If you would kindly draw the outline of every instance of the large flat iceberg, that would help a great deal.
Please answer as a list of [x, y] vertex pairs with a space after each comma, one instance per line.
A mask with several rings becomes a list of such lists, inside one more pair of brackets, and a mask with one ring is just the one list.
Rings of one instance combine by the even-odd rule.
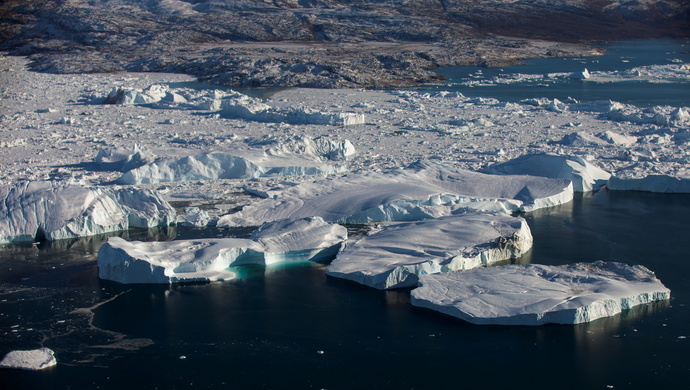
[[607, 188], [611, 190], [624, 191], [638, 191], [662, 193], [690, 193], [690, 177], [678, 177], [667, 175], [647, 175], [649, 176], [639, 178], [633, 177], [614, 176], [610, 178]]
[[550, 323], [573, 324], [588, 322], [605, 317], [609, 317], [638, 305], [670, 299], [670, 291], [655, 276], [653, 272], [640, 265], [632, 266], [620, 263], [598, 261], [591, 263], [579, 263], [565, 266], [527, 265], [511, 265], [450, 273], [420, 276], [420, 286], [411, 293], [413, 305], [432, 309], [475, 324], [520, 325], [538, 325]]
[[176, 212], [168, 203], [152, 191], [129, 188], [88, 187], [50, 181], [39, 182], [35, 181], [0, 187], [0, 225], [0, 243], [30, 241], [42, 238], [53, 240], [88, 236], [127, 229], [131, 227], [148, 228], [173, 224], [176, 219]]
[[599, 189], [598, 188], [606, 184], [611, 174], [591, 164], [582, 158], [577, 156], [565, 156], [546, 154], [527, 154], [512, 160], [490, 166], [481, 170], [482, 172], [491, 174], [514, 175], [528, 175], [551, 178], [564, 178], [572, 181], [574, 191], [579, 192], [586, 192]]
[[327, 275], [352, 280], [371, 287], [382, 289], [415, 286], [420, 275], [475, 268], [514, 258], [520, 257], [532, 247], [532, 238], [530, 230], [524, 219], [501, 214], [470, 213], [462, 215], [386, 226], [381, 230], [344, 247], [333, 262], [327, 267]]
[[264, 225], [248, 239], [229, 238], [215, 239], [181, 240], [165, 242], [130, 242], [118, 237], [111, 237], [99, 250], [98, 259], [99, 277], [105, 279], [127, 284], [132, 283], [166, 283], [219, 281], [234, 279], [236, 275], [229, 267], [251, 264], [268, 266], [272, 264], [288, 262], [321, 261], [334, 257], [343, 241], [347, 240], [347, 230], [342, 226], [325, 223], [321, 218], [307, 218], [299, 220], [279, 221]]
[[0, 367], [9, 368], [13, 368], [29, 370], [38, 370], [47, 368], [57, 364], [53, 351], [48, 348], [40, 348], [33, 350], [18, 350], [9, 352], [0, 362]]
[[361, 223], [385, 221], [413, 221], [461, 213], [469, 210], [478, 211], [504, 212], [528, 211], [567, 203], [573, 199], [572, 183], [565, 179], [554, 179], [526, 176], [506, 176], [490, 175], [453, 168], [429, 161], [420, 161], [405, 169], [397, 169], [386, 172], [352, 174], [305, 183], [290, 188], [274, 198], [266, 199], [244, 207], [241, 211], [221, 217], [217, 226], [257, 226], [266, 221], [313, 216], [319, 216], [330, 222], [345, 223]]

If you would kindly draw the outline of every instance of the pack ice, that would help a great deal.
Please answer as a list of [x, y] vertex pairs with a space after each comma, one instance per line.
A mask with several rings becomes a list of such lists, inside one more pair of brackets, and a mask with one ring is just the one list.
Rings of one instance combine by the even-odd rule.
[[248, 205], [238, 212], [221, 217], [218, 223], [219, 227], [242, 226], [257, 226], [265, 221], [312, 216], [319, 216], [328, 222], [347, 223], [361, 223], [387, 221], [412, 221], [456, 214], [470, 210], [500, 212], [528, 211], [562, 204], [573, 200], [573, 191], [571, 181], [564, 179], [554, 179], [526, 176], [502, 176], [485, 174], [454, 168], [428, 160], [422, 160], [404, 169], [395, 169], [385, 172], [351, 174], [304, 183], [287, 189], [278, 196]]
[[326, 273], [331, 276], [352, 280], [374, 288], [385, 289], [412, 286], [416, 285], [420, 275], [475, 268], [514, 258], [520, 257], [532, 247], [532, 238], [530, 230], [524, 219], [501, 214], [475, 213], [387, 226], [378, 231], [351, 244], [347, 244], [328, 267]]
[[477, 324], [518, 325], [538, 325], [550, 323], [573, 324], [593, 321], [600, 318], [609, 317], [638, 305], [670, 299], [670, 291], [655, 276], [653, 272], [640, 265], [631, 266], [623, 263], [597, 261], [592, 263], [580, 263], [562, 266], [529, 265], [510, 265], [432, 275], [420, 276], [420, 286], [411, 293], [412, 305], [428, 308]]
[[4, 199], [0, 206], [0, 243], [20, 241], [33, 241], [39, 238], [54, 240], [80, 237], [127, 229], [131, 227], [148, 228], [174, 223], [176, 218], [175, 210], [165, 201], [151, 191], [130, 188], [126, 189], [117, 189], [102, 187], [87, 187], [52, 181], [35, 181], [0, 187], [0, 199]]
[[0, 362], [0, 367], [11, 368], [15, 368], [29, 370], [38, 370], [47, 368], [56, 365], [57, 363], [52, 350], [48, 348], [41, 348], [33, 350], [18, 350], [9, 352]]
[[233, 279], [237, 276], [228, 267], [252, 264], [268, 266], [278, 263], [290, 262], [321, 261], [332, 258], [337, 253], [341, 243], [347, 239], [347, 230], [339, 225], [328, 224], [320, 218], [307, 218], [296, 220], [287, 220], [264, 224], [247, 239], [228, 238], [218, 239], [180, 240], [165, 242], [128, 242], [118, 237], [110, 237], [99, 251], [98, 258], [99, 278], [125, 283], [170, 283], [216, 281]]
[[572, 181], [574, 191], [579, 192], [585, 192], [595, 190], [606, 184], [611, 174], [591, 164], [579, 156], [564, 156], [548, 154], [527, 154], [512, 160], [490, 166], [481, 170], [484, 173], [508, 175], [528, 175], [552, 178], [564, 178]]

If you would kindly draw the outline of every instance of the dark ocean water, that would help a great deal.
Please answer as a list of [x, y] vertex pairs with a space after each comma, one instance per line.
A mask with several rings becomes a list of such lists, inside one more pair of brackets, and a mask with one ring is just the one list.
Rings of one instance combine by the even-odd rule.
[[[535, 241], [533, 249], [517, 262], [561, 265], [575, 262], [601, 260], [641, 264], [653, 270], [672, 293], [671, 301], [630, 310], [614, 317], [579, 325], [515, 326], [477, 326], [409, 305], [409, 290], [380, 291], [324, 275], [324, 265], [311, 264], [276, 267], [243, 267], [244, 279], [222, 283], [186, 285], [122, 285], [97, 279], [96, 252], [107, 237], [101, 236], [81, 240], [0, 247], [0, 355], [15, 349], [52, 348], [57, 354], [58, 366], [38, 372], [0, 369], [0, 389], [342, 389], [365, 388], [388, 389], [494, 389], [514, 388], [547, 389], [685, 389], [690, 381], [690, 294], [690, 247], [688, 241], [690, 214], [690, 195], [602, 191], [581, 196], [566, 205], [525, 215], [530, 225]], [[246, 235], [247, 231], [214, 229], [193, 230], [172, 228], [148, 231], [134, 230], [118, 234], [128, 239], [145, 240]]]
[[659, 39], [618, 42], [601, 42], [594, 45], [607, 50], [607, 55], [602, 57], [570, 58], [557, 58], [526, 60], [527, 65], [518, 65], [499, 68], [459, 67], [436, 69], [438, 73], [448, 78], [449, 85], [431, 87], [431, 89], [458, 91], [469, 97], [493, 97], [503, 101], [515, 102], [528, 98], [543, 97], [565, 101], [570, 97], [580, 101], [612, 100], [644, 107], [657, 105], [690, 106], [690, 81], [681, 84], [628, 81], [600, 83], [587, 80], [565, 79], [552, 80], [541, 79], [504, 85], [466, 87], [458, 83], [469, 80], [489, 80], [495, 77], [515, 74], [538, 75], [579, 72], [586, 68], [590, 71], [621, 71], [648, 65], [669, 65], [679, 60], [686, 64], [690, 62], [690, 40], [667, 40]]

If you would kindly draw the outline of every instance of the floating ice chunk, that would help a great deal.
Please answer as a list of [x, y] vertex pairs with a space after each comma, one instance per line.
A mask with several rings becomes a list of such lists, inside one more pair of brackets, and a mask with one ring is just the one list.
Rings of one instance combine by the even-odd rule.
[[235, 278], [236, 274], [227, 267], [251, 264], [268, 265], [283, 262], [321, 261], [335, 256], [342, 242], [347, 239], [347, 231], [343, 226], [327, 224], [321, 218], [307, 218], [302, 220], [282, 221], [264, 225], [248, 239], [225, 238], [221, 239], [182, 240], [166, 242], [129, 242], [117, 237], [111, 237], [99, 250], [98, 261], [99, 277], [123, 283], [171, 283], [227, 280]]
[[172, 224], [175, 220], [175, 210], [165, 201], [151, 191], [135, 189], [116, 189], [100, 187], [87, 187], [47, 181], [49, 182], [27, 182], [9, 186], [0, 186], [0, 198], [5, 200], [0, 204], [0, 242], [31, 241], [44, 237], [49, 240], [82, 237], [114, 231], [125, 230], [131, 227], [147, 228]]
[[614, 133], [610, 131], [605, 131], [605, 132], [597, 134], [597, 137], [610, 143], [616, 145], [629, 146], [637, 142], [637, 137], [628, 135]]
[[250, 178], [284, 176], [329, 174], [343, 172], [345, 167], [318, 163], [302, 158], [282, 156], [268, 156], [252, 159], [222, 152], [213, 152], [204, 154], [173, 159], [163, 159], [126, 172], [116, 181], [121, 184], [139, 184], [180, 181], [220, 179]]
[[412, 286], [416, 285], [419, 275], [475, 268], [518, 257], [529, 250], [533, 244], [530, 230], [525, 220], [503, 214], [485, 214], [469, 213], [461, 215], [423, 221], [386, 226], [381, 230], [344, 247], [327, 269], [327, 275], [348, 279], [374, 288], [385, 289]]
[[557, 99], [555, 99], [549, 103], [547, 107], [547, 110], [555, 112], [563, 112], [568, 110], [568, 105], [564, 103]]
[[177, 222], [183, 226], [199, 228], [209, 226], [213, 221], [207, 212], [196, 207], [186, 207], [184, 215], [178, 215]]
[[347, 229], [340, 225], [327, 223], [320, 217], [292, 220], [282, 220], [264, 224], [252, 234], [251, 239], [257, 242], [263, 246], [264, 266], [276, 263], [310, 261], [320, 261], [333, 258], [343, 242], [347, 239]]
[[106, 147], [100, 148], [94, 161], [96, 165], [103, 169], [125, 172], [151, 162], [155, 160], [155, 155], [147, 149], [136, 144], [131, 148]]
[[589, 79], [591, 75], [587, 68], [586, 68], [582, 71], [578, 72], [574, 72], [569, 75], [569, 78], [574, 79]]
[[351, 159], [356, 153], [354, 145], [348, 140], [339, 141], [333, 140], [327, 137], [318, 137], [314, 139], [303, 136], [298, 136], [287, 140], [262, 139], [257, 143], [264, 144], [274, 143], [277, 144], [265, 151], [269, 155], [278, 155], [295, 154], [308, 156], [321, 161], [346, 161]]
[[239, 212], [223, 216], [219, 219], [218, 226], [257, 226], [264, 222], [288, 218], [300, 218], [319, 215], [329, 222], [348, 223], [361, 223], [381, 221], [410, 221], [445, 216], [469, 210], [483, 210], [528, 211], [570, 202], [573, 196], [572, 183], [568, 180], [521, 176], [504, 176], [490, 175], [453, 168], [428, 161], [420, 161], [405, 169], [397, 169], [381, 173], [353, 174], [301, 184], [285, 190], [282, 195], [259, 201], [245, 207]]
[[48, 348], [40, 348], [33, 350], [20, 350], [9, 352], [0, 362], [0, 367], [30, 370], [38, 370], [47, 368], [57, 364], [53, 351]]
[[563, 178], [573, 181], [573, 188], [575, 192], [585, 192], [596, 190], [607, 183], [611, 174], [591, 164], [582, 158], [577, 156], [564, 156], [545, 154], [532, 154], [522, 156], [512, 160], [487, 167], [480, 171], [491, 174], [512, 175], [528, 175], [552, 178]]
[[690, 177], [676, 177], [668, 175], [650, 175], [642, 178], [636, 177], [627, 177], [613, 176], [608, 180], [607, 188], [611, 190], [626, 191], [640, 191], [660, 193], [690, 193]]
[[360, 113], [348, 112], [322, 112], [306, 107], [275, 102], [266, 102], [241, 94], [236, 94], [222, 99], [219, 105], [221, 114], [225, 116], [261, 122], [278, 123], [305, 124], [328, 125], [347, 126], [365, 123], [365, 115]]
[[175, 100], [175, 96], [172, 96], [170, 90], [167, 86], [155, 84], [148, 87], [143, 90], [127, 88], [114, 88], [105, 99], [104, 104], [120, 104], [124, 105], [141, 104], [146, 104], [158, 102], [170, 95], [171, 95], [168, 99]]
[[424, 275], [420, 277], [420, 286], [411, 293], [412, 305], [429, 308], [477, 324], [516, 325], [538, 325], [550, 323], [573, 324], [593, 321], [600, 318], [609, 317], [638, 305], [670, 299], [670, 291], [655, 276], [653, 272], [640, 265], [632, 266], [620, 263], [599, 261], [592, 263], [581, 263], [563, 266], [529, 265], [510, 265], [434, 275]]

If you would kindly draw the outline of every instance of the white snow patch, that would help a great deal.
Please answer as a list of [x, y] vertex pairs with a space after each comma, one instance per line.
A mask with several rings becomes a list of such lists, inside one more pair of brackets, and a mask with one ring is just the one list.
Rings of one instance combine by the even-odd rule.
[[420, 276], [420, 286], [411, 293], [412, 305], [429, 308], [477, 324], [520, 325], [538, 325], [550, 323], [573, 324], [593, 321], [600, 318], [609, 317], [638, 305], [670, 299], [670, 291], [655, 276], [653, 272], [640, 265], [632, 266], [620, 263], [598, 261], [593, 263], [581, 263], [563, 266], [529, 265], [511, 265], [460, 272]]

